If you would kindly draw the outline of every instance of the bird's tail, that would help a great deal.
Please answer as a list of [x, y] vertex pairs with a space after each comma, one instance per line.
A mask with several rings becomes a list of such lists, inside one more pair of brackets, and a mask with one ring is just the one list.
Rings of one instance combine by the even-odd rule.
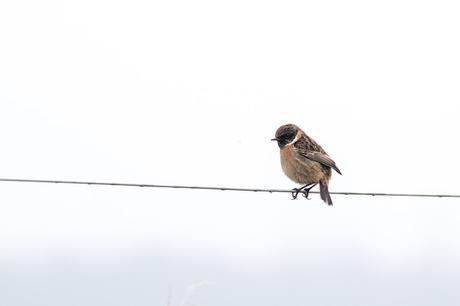
[[333, 204], [328, 188], [328, 186], [327, 182], [320, 182], [320, 196], [323, 201], [329, 205], [332, 206]]

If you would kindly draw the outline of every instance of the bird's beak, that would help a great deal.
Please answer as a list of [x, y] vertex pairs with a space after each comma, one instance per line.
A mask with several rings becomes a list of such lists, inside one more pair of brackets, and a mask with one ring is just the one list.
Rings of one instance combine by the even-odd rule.
[[278, 141], [278, 138], [274, 138], [272, 139], [270, 140], [272, 141]]

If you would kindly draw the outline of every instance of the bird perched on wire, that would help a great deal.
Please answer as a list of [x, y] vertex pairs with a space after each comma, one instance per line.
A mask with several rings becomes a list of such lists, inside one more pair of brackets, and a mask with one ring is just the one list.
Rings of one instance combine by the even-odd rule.
[[331, 168], [340, 174], [342, 174], [335, 163], [327, 154], [322, 147], [307, 135], [297, 126], [293, 124], [287, 124], [279, 127], [276, 132], [275, 136], [272, 140], [277, 142], [280, 149], [280, 153], [281, 165], [284, 172], [290, 179], [297, 183], [304, 185], [300, 188], [294, 188], [292, 194], [292, 199], [296, 199], [300, 192], [307, 198], [311, 189], [319, 183], [320, 189], [320, 198], [329, 205], [333, 205], [328, 189], [328, 184], [331, 177]]

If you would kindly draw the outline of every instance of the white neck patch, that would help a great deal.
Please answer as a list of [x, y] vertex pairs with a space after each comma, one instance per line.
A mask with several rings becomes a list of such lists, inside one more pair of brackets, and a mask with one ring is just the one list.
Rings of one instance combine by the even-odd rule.
[[298, 141], [301, 137], [302, 135], [301, 136], [301, 131], [299, 130], [296, 135], [294, 139], [289, 143], [286, 145], [291, 145]]

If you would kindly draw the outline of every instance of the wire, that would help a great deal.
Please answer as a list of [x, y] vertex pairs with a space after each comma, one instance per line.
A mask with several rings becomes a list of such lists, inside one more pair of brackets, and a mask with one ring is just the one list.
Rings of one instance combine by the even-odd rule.
[[[79, 181], [59, 180], [20, 179], [0, 178], [0, 182], [31, 183], [67, 184], [80, 185], [94, 185], [109, 186], [132, 187], [164, 188], [177, 189], [211, 190], [246, 192], [280, 193], [292, 193], [292, 190], [280, 189], [247, 188], [221, 187], [199, 186], [169, 185], [150, 184], [128, 183], [106, 182]], [[426, 197], [449, 198], [460, 198], [460, 195], [450, 194], [427, 194], [405, 193], [389, 193], [367, 192], [330, 192], [330, 194], [357, 196], [374, 196], [397, 197]], [[320, 193], [316, 191], [310, 191], [310, 193]]]

